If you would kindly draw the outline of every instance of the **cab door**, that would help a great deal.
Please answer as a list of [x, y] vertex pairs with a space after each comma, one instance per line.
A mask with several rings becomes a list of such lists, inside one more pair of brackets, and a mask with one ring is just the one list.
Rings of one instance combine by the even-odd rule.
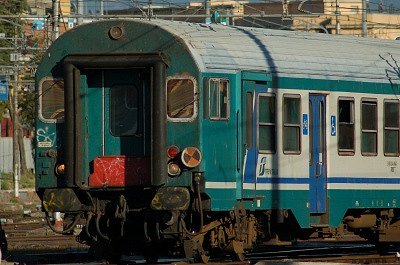
[[91, 165], [96, 158], [101, 157], [123, 156], [124, 157], [143, 157], [150, 156], [150, 91], [149, 87], [150, 81], [150, 73], [144, 68], [134, 68], [132, 69], [86, 69], [81, 71], [82, 115], [82, 133], [86, 142], [83, 152], [84, 166], [84, 175], [87, 176], [91, 173]]
[[310, 213], [326, 213], [327, 195], [326, 187], [327, 185], [327, 173], [326, 150], [326, 99], [325, 95], [315, 94], [309, 94], [309, 112], [310, 117], [309, 121], [310, 139], [310, 156], [309, 169], [310, 191]]

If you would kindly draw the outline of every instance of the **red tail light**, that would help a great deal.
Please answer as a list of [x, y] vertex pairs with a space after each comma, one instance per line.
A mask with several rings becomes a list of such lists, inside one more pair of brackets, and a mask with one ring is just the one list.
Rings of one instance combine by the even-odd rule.
[[180, 151], [178, 147], [174, 145], [173, 145], [169, 147], [167, 151], [167, 152], [169, 158], [174, 158], [178, 155]]

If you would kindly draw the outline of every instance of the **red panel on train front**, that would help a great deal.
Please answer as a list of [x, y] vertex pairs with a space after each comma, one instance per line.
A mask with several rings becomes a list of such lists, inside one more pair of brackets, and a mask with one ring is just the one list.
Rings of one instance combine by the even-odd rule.
[[101, 187], [120, 187], [138, 185], [150, 185], [151, 180], [150, 167], [150, 159], [146, 158], [125, 156], [102, 156], [95, 159], [91, 168], [91, 173], [89, 177], [89, 186], [94, 188]]

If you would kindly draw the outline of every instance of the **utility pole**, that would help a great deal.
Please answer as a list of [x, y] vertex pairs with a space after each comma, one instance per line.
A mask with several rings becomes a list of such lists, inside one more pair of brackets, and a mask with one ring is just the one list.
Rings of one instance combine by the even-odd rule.
[[79, 16], [78, 15], [77, 21], [77, 25], [82, 25], [83, 23], [83, 15], [84, 11], [83, 4], [83, 0], [77, 0], [77, 12]]
[[[14, 75], [13, 98], [13, 161], [14, 193], [15, 198], [19, 198], [19, 190], [20, 168], [20, 159], [18, 141], [18, 130], [19, 128], [18, 121], [18, 67], [17, 62], [18, 64], [18, 55], [13, 59], [15, 59], [14, 64]], [[15, 25], [14, 44], [14, 50], [15, 54], [18, 54], [17, 42], [17, 36], [18, 38], [17, 29]]]
[[211, 24], [211, 19], [210, 4], [210, 0], [206, 0], [204, 1], [205, 9], [205, 14], [206, 12], [205, 16], [206, 14], [205, 23], [207, 24]]
[[53, 10], [53, 21], [52, 26], [53, 24], [52, 33], [53, 31], [52, 37], [52, 41], [55, 41], [59, 36], [59, 0], [53, 0], [53, 6], [52, 4]]
[[102, 0], [100, 0], [100, 16], [104, 15], [104, 1]]
[[335, 12], [336, 20], [336, 34], [340, 35], [340, 11], [339, 0], [336, 0], [336, 8]]
[[366, 0], [362, 0], [362, 37], [367, 37], [368, 33], [367, 28], [367, 7]]

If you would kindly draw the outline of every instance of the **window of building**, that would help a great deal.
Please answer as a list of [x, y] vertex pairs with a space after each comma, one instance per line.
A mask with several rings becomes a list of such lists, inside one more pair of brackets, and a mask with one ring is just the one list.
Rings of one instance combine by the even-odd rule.
[[276, 111], [275, 94], [259, 94], [258, 107], [258, 147], [260, 152], [272, 153], [276, 153]]
[[40, 83], [39, 90], [40, 95], [39, 96], [39, 112], [41, 117], [44, 121], [53, 122], [62, 121], [64, 118], [64, 82], [61, 80], [46, 79]]
[[338, 151], [339, 155], [354, 155], [355, 151], [355, 135], [354, 112], [354, 98], [339, 98], [338, 103]]
[[376, 99], [362, 99], [361, 106], [361, 151], [362, 155], [373, 156], [377, 155], [377, 137], [378, 133], [377, 128], [378, 128], [377, 123], [378, 123], [377, 116], [377, 103]]
[[384, 154], [387, 156], [399, 156], [399, 134], [400, 130], [399, 115], [399, 100], [385, 100], [384, 103]]
[[230, 100], [229, 95], [229, 81], [225, 79], [213, 78], [209, 80], [209, 113], [210, 119], [215, 120], [225, 120], [229, 119], [229, 104]]
[[124, 86], [116, 85], [118, 86], [113, 86], [110, 90], [110, 131], [112, 135], [117, 136], [131, 136], [137, 133], [138, 125], [138, 92], [135, 86], [122, 85]]
[[167, 79], [167, 114], [169, 118], [184, 121], [192, 120], [197, 114], [197, 104], [196, 83], [194, 78], [190, 77], [172, 77]]
[[286, 94], [283, 97], [283, 150], [285, 154], [299, 154], [301, 151], [300, 133], [301, 131], [301, 100], [300, 95]]

